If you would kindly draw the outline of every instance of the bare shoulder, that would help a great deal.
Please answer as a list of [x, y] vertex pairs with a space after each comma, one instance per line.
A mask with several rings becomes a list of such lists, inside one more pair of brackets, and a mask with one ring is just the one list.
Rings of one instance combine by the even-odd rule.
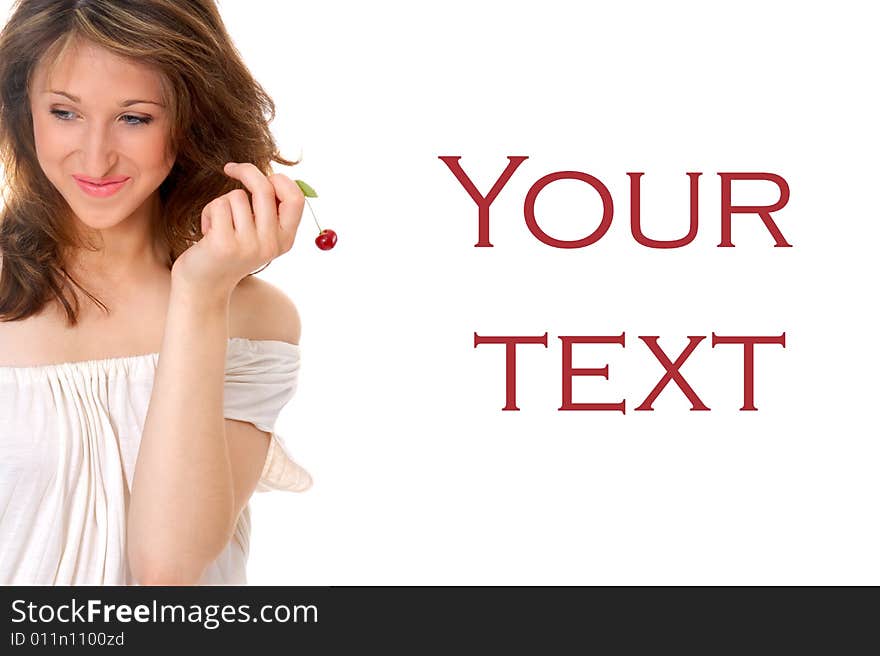
[[230, 297], [229, 324], [229, 337], [239, 337], [256, 340], [273, 340], [299, 344], [301, 333], [301, 322], [299, 313], [294, 303], [286, 293], [275, 285], [254, 276], [249, 276], [240, 281]]
[[20, 336], [19, 322], [4, 321], [0, 318], [0, 366], [15, 359], [14, 355], [16, 350], [16, 345]]
[[31, 366], [34, 359], [37, 363], [43, 362], [47, 352], [47, 344], [58, 344], [56, 339], [54, 343], [47, 339], [48, 333], [42, 316], [32, 316], [26, 319], [13, 321], [0, 319], [0, 366]]

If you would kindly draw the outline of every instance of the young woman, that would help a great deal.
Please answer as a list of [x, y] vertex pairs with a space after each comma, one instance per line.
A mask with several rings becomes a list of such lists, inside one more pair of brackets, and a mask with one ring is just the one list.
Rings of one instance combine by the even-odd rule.
[[270, 163], [297, 164], [281, 157], [267, 126], [275, 114], [274, 103], [248, 72], [230, 39], [213, 0], [18, 0], [0, 36], [0, 149], [5, 178], [0, 237], [0, 584], [244, 584], [250, 527], [248, 501], [255, 489], [307, 490], [310, 475], [291, 459], [272, 429], [279, 412], [295, 392], [300, 361], [300, 321], [295, 305], [278, 289], [251, 274], [292, 247], [304, 206], [304, 195], [289, 177], [271, 173]]

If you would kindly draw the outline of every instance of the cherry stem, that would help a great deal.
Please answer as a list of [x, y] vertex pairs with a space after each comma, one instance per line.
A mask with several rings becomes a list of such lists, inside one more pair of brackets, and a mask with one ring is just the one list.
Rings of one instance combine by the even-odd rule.
[[305, 197], [305, 200], [308, 207], [318, 228], [319, 232], [321, 231], [321, 227], [317, 220], [316, 216], [309, 202], [308, 197]]

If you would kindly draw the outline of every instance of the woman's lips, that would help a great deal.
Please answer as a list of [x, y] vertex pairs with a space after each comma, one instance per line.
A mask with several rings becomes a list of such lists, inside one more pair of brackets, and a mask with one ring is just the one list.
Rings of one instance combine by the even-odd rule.
[[130, 178], [118, 182], [99, 185], [89, 183], [75, 177], [74, 179], [80, 188], [86, 193], [94, 197], [109, 197], [116, 193]]

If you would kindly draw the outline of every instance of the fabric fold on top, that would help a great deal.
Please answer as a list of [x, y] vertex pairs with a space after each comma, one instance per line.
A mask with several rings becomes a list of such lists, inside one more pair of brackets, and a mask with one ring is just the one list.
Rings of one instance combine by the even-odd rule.
[[[77, 585], [129, 585], [134, 583], [126, 556], [126, 516], [140, 443], [160, 354], [158, 353], [28, 367], [0, 367], [0, 584]], [[253, 340], [235, 337], [228, 341], [224, 387], [224, 418], [248, 422], [272, 437], [257, 489], [301, 492], [312, 486], [312, 476], [294, 460], [274, 428], [280, 412], [296, 392], [301, 361], [300, 345], [270, 340]], [[200, 584], [245, 584], [251, 523], [248, 505], [243, 508], [228, 546], [206, 570]]]
[[257, 488], [257, 492], [278, 491], [302, 492], [310, 488], [313, 482], [309, 473], [293, 459], [285, 445], [282, 437], [275, 432], [274, 426], [281, 411], [297, 391], [301, 358], [300, 346], [288, 342], [267, 340], [256, 341], [232, 338], [227, 354], [226, 376], [224, 390], [224, 418], [249, 422], [259, 429], [271, 434], [269, 449]]

